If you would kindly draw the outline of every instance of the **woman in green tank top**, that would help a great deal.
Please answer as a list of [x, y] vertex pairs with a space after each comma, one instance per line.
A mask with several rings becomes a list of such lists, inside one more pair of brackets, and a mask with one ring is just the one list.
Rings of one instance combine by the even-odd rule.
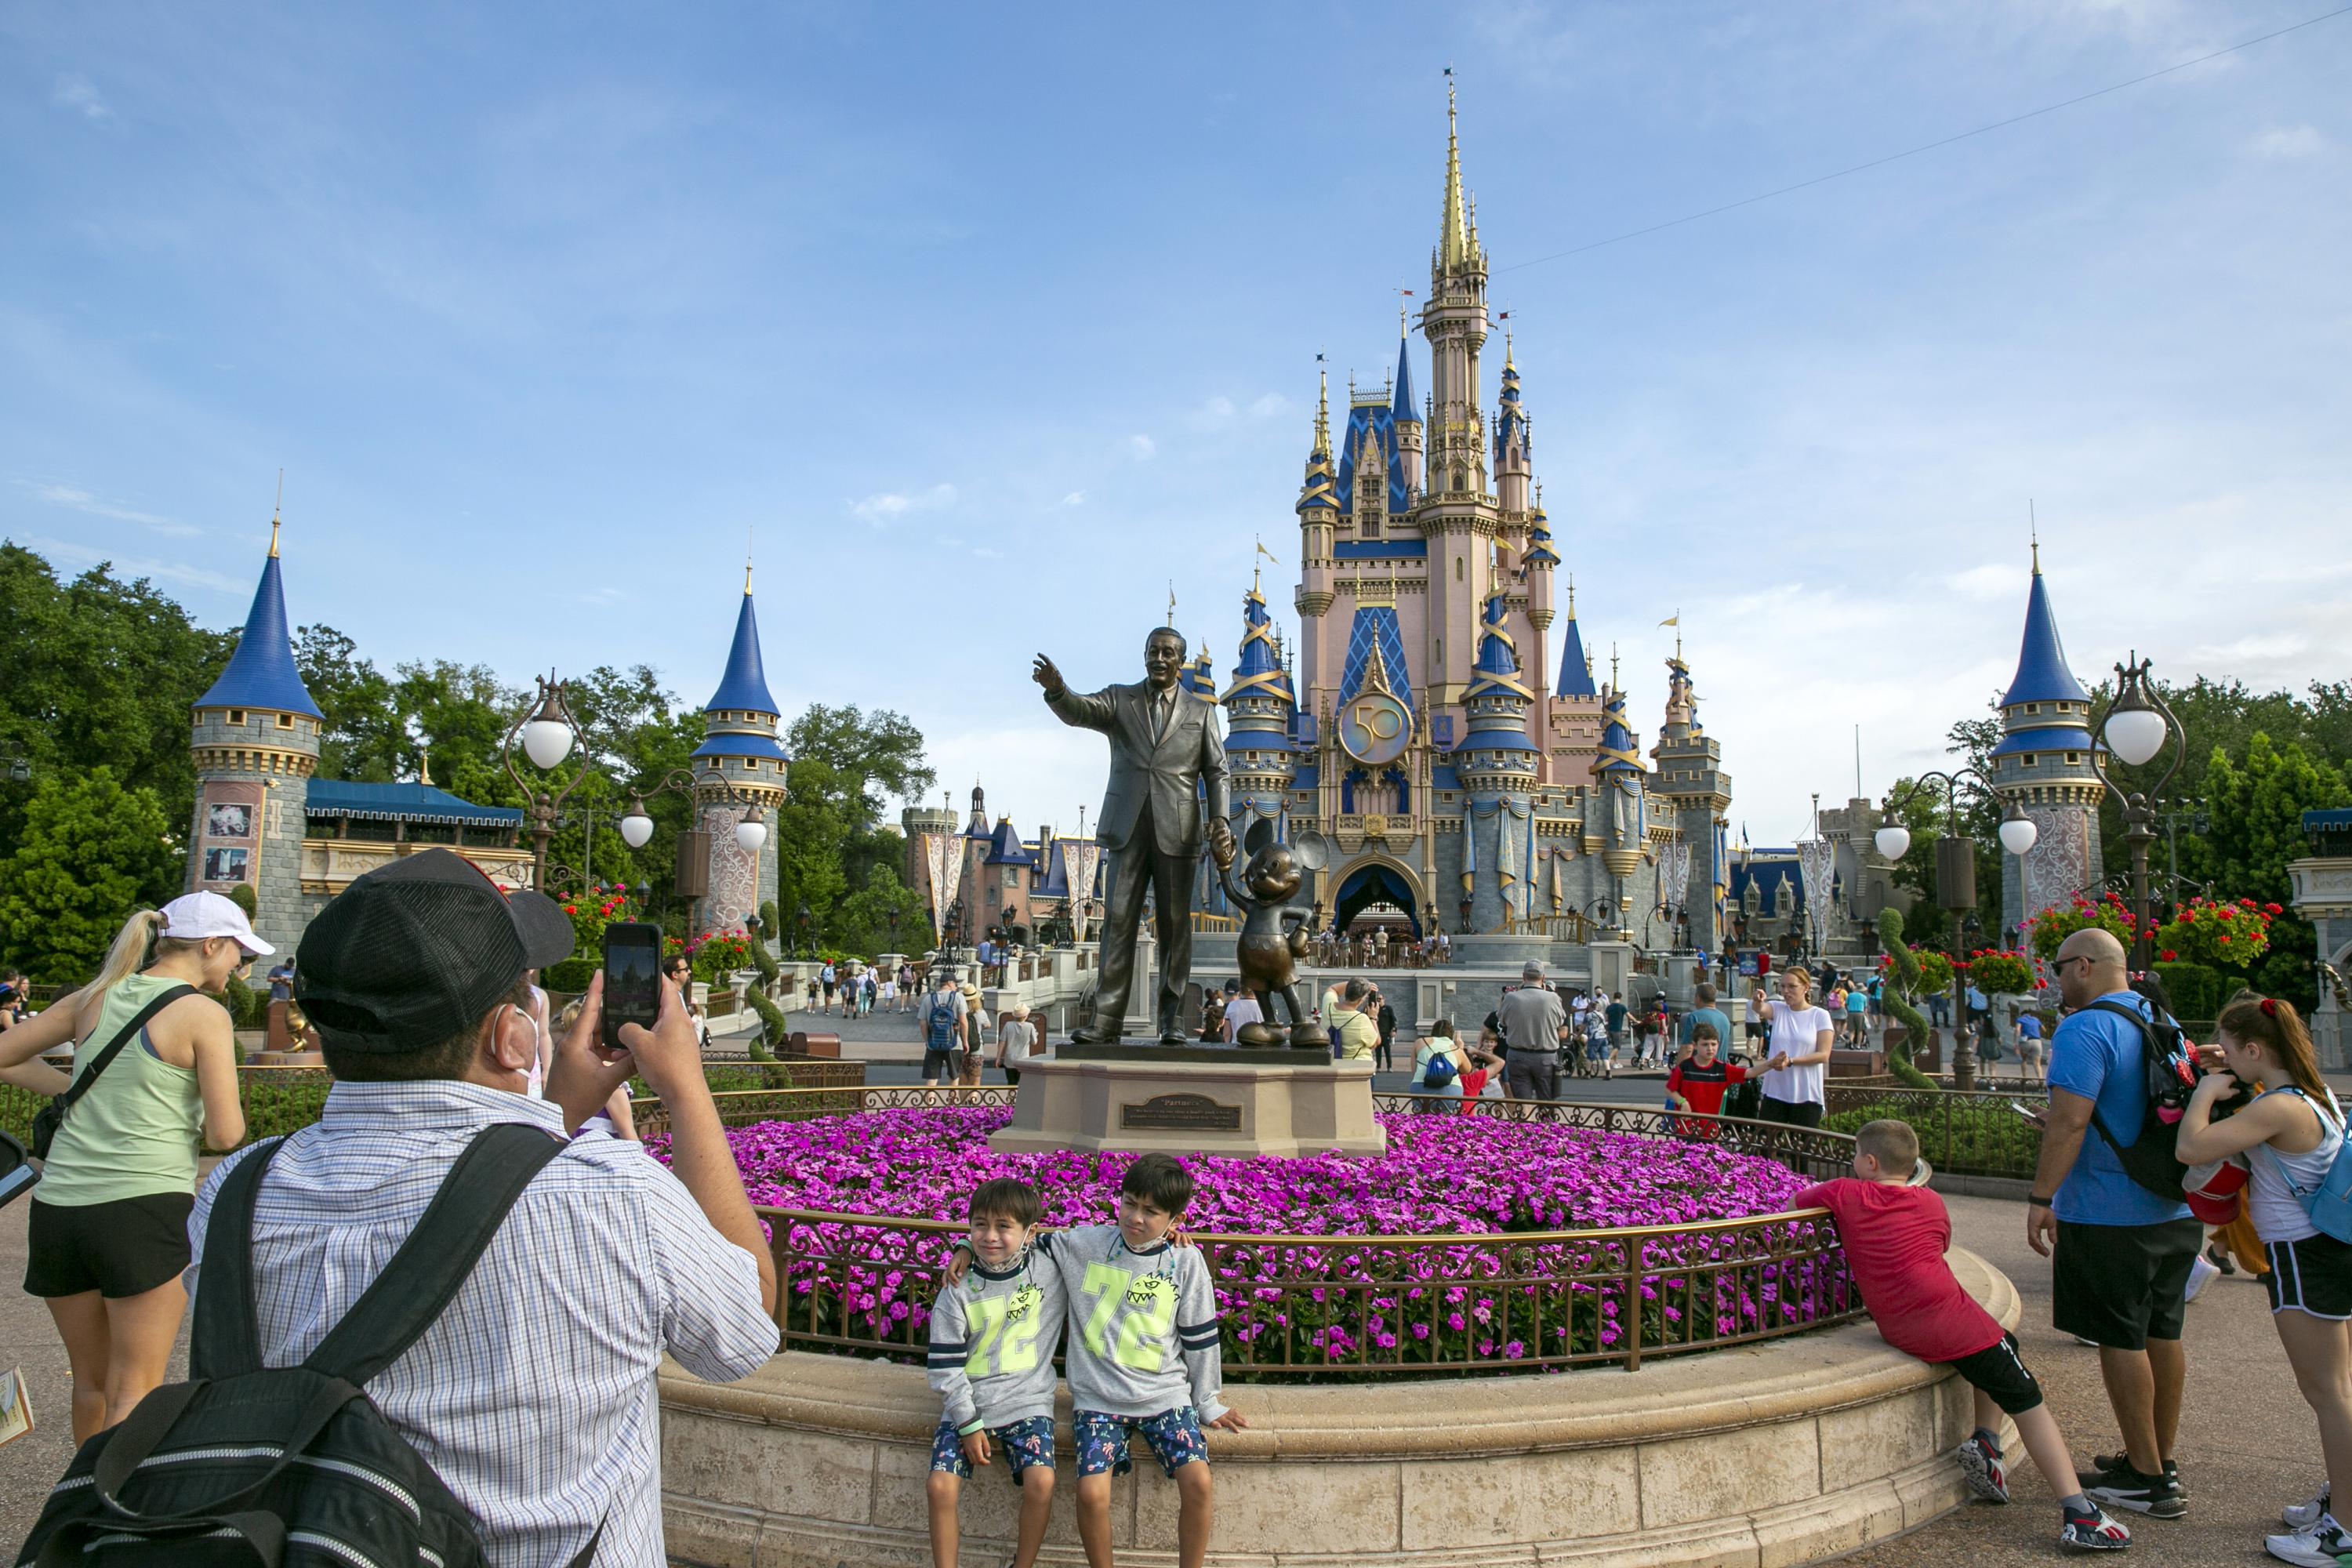
[[194, 988], [156, 1011], [75, 1101], [55, 1138], [29, 1205], [26, 1291], [46, 1299], [67, 1349], [73, 1376], [72, 1421], [77, 1443], [119, 1422], [165, 1377], [187, 1299], [181, 1277], [191, 1260], [185, 1224], [192, 1206], [200, 1144], [225, 1151], [244, 1141], [232, 1023], [215, 998], [252, 957], [270, 953], [233, 901], [205, 891], [133, 916], [115, 940], [97, 981], [0, 1036], [0, 1069], [70, 1042], [74, 1045], [73, 1081], [79, 1083], [109, 1045], [151, 1005], [178, 985]]

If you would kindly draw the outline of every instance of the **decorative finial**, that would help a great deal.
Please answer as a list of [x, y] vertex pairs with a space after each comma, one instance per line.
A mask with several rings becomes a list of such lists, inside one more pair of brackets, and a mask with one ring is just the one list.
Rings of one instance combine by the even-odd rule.
[[1506, 371], [1516, 371], [1513, 351], [1513, 334], [1511, 329], [1506, 328]]
[[283, 472], [282, 467], [278, 479], [277, 499], [273, 506], [272, 531], [268, 552], [269, 558], [277, 558], [279, 554], [279, 543], [280, 514], [282, 508]]
[[1619, 689], [1619, 654], [1617, 645], [1612, 641], [1612, 679], [1610, 685], [1612, 695], [1618, 694]]
[[1575, 587], [1572, 571], [1568, 575], [1568, 616], [1571, 622], [1576, 619], [1575, 602]]
[[429, 768], [429, 748], [420, 748], [419, 780], [421, 784], [431, 788], [434, 782], [431, 778]]
[[753, 552], [752, 546], [752, 527], [747, 523], [746, 569], [744, 593], [748, 597], [752, 592], [751, 583]]
[[1328, 458], [1329, 454], [1329, 432], [1328, 410], [1328, 365], [1322, 353], [1318, 353], [1318, 405], [1316, 426], [1315, 455]]
[[2029, 515], [2032, 573], [2036, 576], [2040, 575], [2038, 553], [2038, 519], [2035, 514], [2033, 500], [2029, 497]]

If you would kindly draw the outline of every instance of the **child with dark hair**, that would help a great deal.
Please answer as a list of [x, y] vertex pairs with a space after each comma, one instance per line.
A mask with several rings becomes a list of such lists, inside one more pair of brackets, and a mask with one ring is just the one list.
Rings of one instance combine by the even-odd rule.
[[943, 1417], [935, 1434], [928, 1492], [932, 1554], [941, 1568], [954, 1568], [960, 1549], [958, 1513], [961, 1483], [1001, 1452], [1022, 1494], [1014, 1568], [1031, 1568], [1043, 1543], [1055, 1482], [1053, 1417], [1056, 1383], [1052, 1357], [1066, 1321], [1067, 1298], [1059, 1271], [1033, 1252], [1031, 1242], [1042, 1213], [1036, 1188], [1018, 1178], [997, 1178], [974, 1189], [969, 1205], [971, 1266], [942, 1284], [933, 1302], [927, 1364], [929, 1384], [943, 1400]]
[[1794, 1207], [1830, 1209], [1853, 1279], [1883, 1339], [1896, 1349], [1928, 1362], [1949, 1366], [1974, 1388], [1976, 1429], [1955, 1455], [1973, 1492], [1981, 1500], [2002, 1504], [2010, 1500], [1998, 1429], [2004, 1412], [2014, 1421], [2027, 1451], [2061, 1502], [2061, 1547], [2105, 1552], [2128, 1547], [2131, 1534], [2083, 1493], [2067, 1445], [2043, 1402], [2041, 1386], [2018, 1355], [2018, 1341], [1966, 1293], [1944, 1258], [1951, 1239], [1949, 1216], [1940, 1197], [1927, 1188], [1916, 1130], [1902, 1121], [1878, 1121], [1864, 1124], [1856, 1136], [1852, 1176], [1810, 1186], [1793, 1199]]
[[[2352, 1535], [2331, 1511], [2335, 1482], [2352, 1484], [2352, 1245], [2318, 1224], [2331, 1172], [2345, 1152], [2346, 1115], [2319, 1072], [2313, 1043], [2296, 1009], [2286, 1001], [2257, 996], [2231, 1000], [2216, 1021], [2218, 1068], [2201, 1077], [2178, 1127], [2176, 1152], [2184, 1163], [2204, 1164], [2237, 1156], [2250, 1166], [2244, 1207], [2265, 1247], [2272, 1320], [2303, 1394], [2316, 1416], [2327, 1480], [2313, 1500], [2284, 1510], [2289, 1533], [2267, 1536], [2264, 1549], [2283, 1562], [2328, 1568], [2352, 1555]], [[2269, 1086], [2223, 1120], [2213, 1115], [2221, 1103], [2256, 1083]]]

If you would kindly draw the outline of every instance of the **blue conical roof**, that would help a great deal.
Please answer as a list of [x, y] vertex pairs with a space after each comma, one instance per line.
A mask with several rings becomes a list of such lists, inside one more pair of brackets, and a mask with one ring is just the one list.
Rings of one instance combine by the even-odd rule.
[[1577, 621], [1571, 607], [1565, 627], [1559, 677], [1554, 688], [1555, 695], [1594, 698], [1599, 693], [1588, 668], [1586, 654], [1581, 641]]
[[1400, 353], [1391, 409], [1392, 420], [1398, 424], [1420, 424], [1422, 416], [1413, 395], [1411, 373], [1410, 338], [1404, 336], [1401, 340]]
[[743, 595], [728, 661], [719, 685], [704, 711], [741, 710], [782, 716], [766, 681], [751, 594], [748, 591]]
[[294, 659], [283, 599], [279, 559], [274, 552], [268, 557], [239, 640], [226, 668], [194, 708], [249, 708], [322, 718], [303, 682]]
[[1594, 771], [1601, 773], [1645, 773], [1627, 715], [1625, 693], [1612, 689], [1605, 697], [1603, 708], [1604, 721]]
[[1262, 594], [1254, 586], [1244, 597], [1244, 632], [1232, 686], [1224, 695], [1224, 701], [1254, 693], [1273, 697], [1287, 703], [1296, 701], [1289, 678], [1276, 652], [1273, 624]]
[[2001, 705], [2007, 707], [2031, 701], [2087, 702], [2088, 696], [2068, 667], [2042, 576], [2037, 567], [2032, 578], [2019, 665]]

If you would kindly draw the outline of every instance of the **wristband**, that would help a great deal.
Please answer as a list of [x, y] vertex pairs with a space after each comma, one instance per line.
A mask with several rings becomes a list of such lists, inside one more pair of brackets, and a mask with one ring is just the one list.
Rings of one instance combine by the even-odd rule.
[[2053, 1200], [2037, 1195], [2029, 1195], [2027, 1200], [2029, 1206], [2048, 1209], [2053, 1207]]
[[982, 1431], [985, 1426], [984, 1419], [976, 1418], [970, 1424], [958, 1429], [960, 1437], [968, 1437]]

